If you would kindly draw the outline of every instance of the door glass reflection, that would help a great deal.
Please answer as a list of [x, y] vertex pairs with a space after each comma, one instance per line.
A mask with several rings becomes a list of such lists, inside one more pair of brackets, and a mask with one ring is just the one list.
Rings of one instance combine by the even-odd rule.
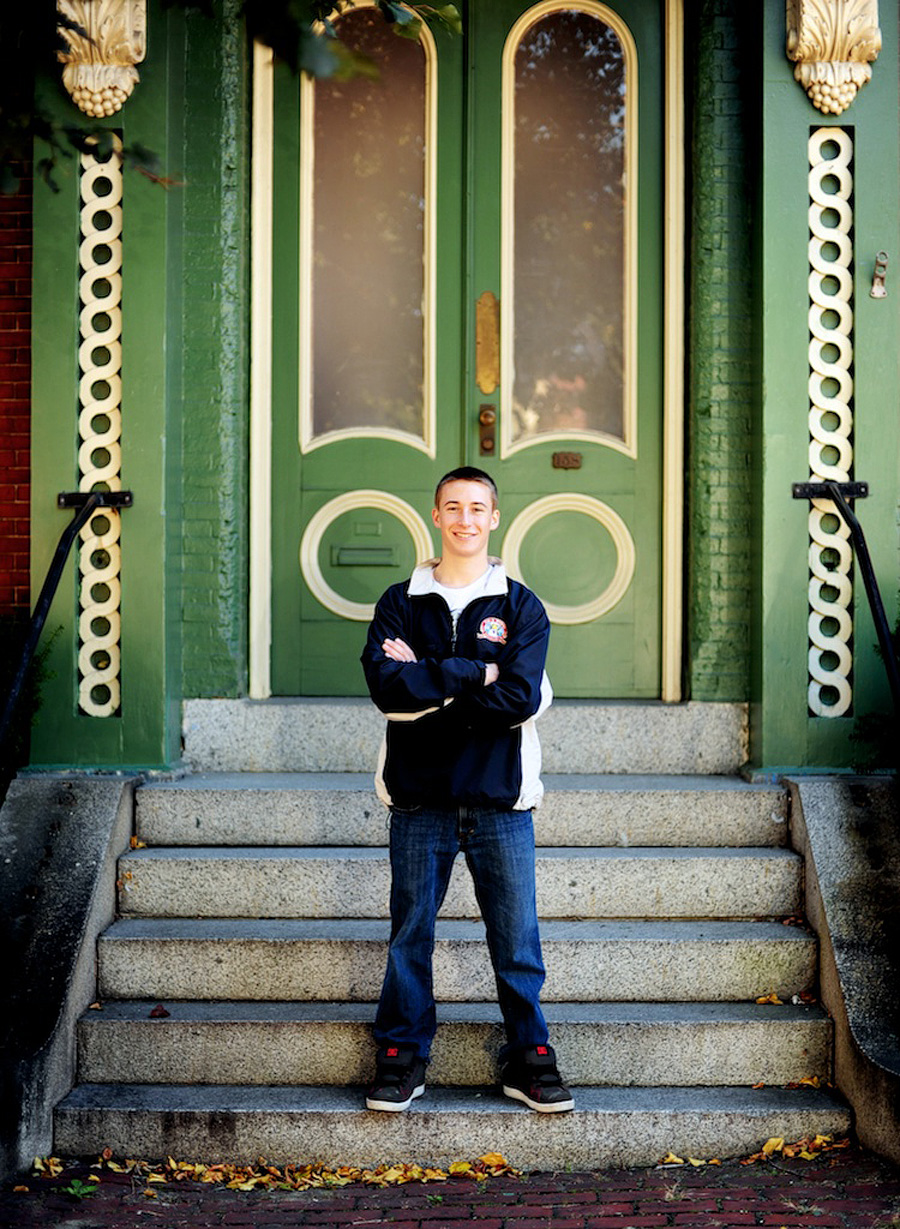
[[625, 301], [626, 60], [618, 34], [592, 13], [571, 9], [551, 12], [525, 29], [514, 58], [513, 203], [514, 368], [512, 442], [523, 443], [533, 436], [563, 433], [602, 433], [623, 440], [625, 433], [624, 315]]
[[391, 430], [424, 437], [426, 134], [426, 58], [422, 44], [395, 36], [377, 9], [362, 8], [340, 17], [340, 33], [345, 44], [377, 65], [378, 77], [317, 81], [315, 89], [311, 318], [312, 324], [312, 435], [317, 436], [346, 429]]

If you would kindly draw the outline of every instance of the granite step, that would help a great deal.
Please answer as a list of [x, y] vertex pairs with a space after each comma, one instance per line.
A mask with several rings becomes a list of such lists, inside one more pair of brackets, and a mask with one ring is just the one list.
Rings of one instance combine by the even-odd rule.
[[[266, 920], [218, 919], [120, 919], [105, 931], [97, 944], [100, 998], [243, 999], [247, 1000], [374, 1001], [379, 995], [388, 934], [388, 921], [362, 919]], [[542, 924], [542, 941], [548, 973], [543, 995], [544, 1001], [746, 1001], [774, 992], [783, 1000], [814, 987], [818, 954], [814, 937], [802, 927], [762, 921], [547, 921]], [[444, 919], [438, 923], [434, 960], [436, 997], [440, 1001], [493, 1000], [495, 990], [481, 922]]]
[[56, 1110], [54, 1150], [63, 1156], [94, 1156], [107, 1147], [120, 1156], [191, 1159], [215, 1162], [255, 1163], [261, 1155], [274, 1164], [372, 1165], [398, 1161], [443, 1165], [490, 1151], [500, 1151], [512, 1165], [525, 1169], [553, 1170], [652, 1165], [672, 1149], [682, 1156], [706, 1159], [747, 1155], [773, 1135], [792, 1140], [821, 1133], [840, 1135], [851, 1128], [848, 1108], [830, 1092], [815, 1088], [778, 1089], [646, 1087], [577, 1089], [574, 1113], [539, 1115], [502, 1096], [495, 1087], [458, 1089], [429, 1088], [407, 1113], [389, 1114], [364, 1111], [361, 1089], [282, 1086], [81, 1084], [64, 1099]]
[[[370, 1030], [375, 1008], [373, 1003], [271, 1003], [166, 1001], [167, 1017], [151, 1017], [152, 1001], [103, 1002], [102, 1009], [88, 1010], [78, 1024], [78, 1078], [87, 1083], [250, 1084], [363, 1084], [371, 1077], [373, 1050]], [[545, 1011], [562, 1070], [571, 1084], [608, 1086], [788, 1084], [809, 1077], [826, 1077], [830, 1069], [830, 1022], [818, 1006], [744, 1003], [547, 1003]], [[487, 1085], [494, 1079], [503, 1032], [496, 1003], [446, 1003], [438, 1006], [439, 1022], [428, 1073], [429, 1085]]]
[[[748, 759], [747, 705], [738, 703], [682, 703], [560, 700], [539, 721], [545, 772], [735, 774]], [[262, 701], [210, 699], [185, 701], [183, 722], [184, 762], [194, 771], [283, 772], [367, 772], [374, 768], [384, 729], [384, 719], [368, 699], [275, 698]]]
[[[386, 848], [194, 848], [138, 849], [119, 860], [119, 905], [122, 915], [152, 917], [337, 918], [350, 912], [357, 918], [381, 918], [387, 913], [391, 872]], [[802, 860], [786, 849], [540, 848], [536, 860], [538, 907], [541, 918], [729, 918], [791, 915], [801, 908]], [[455, 918], [480, 917], [470, 875], [462, 858], [457, 858], [441, 916]]]
[[[212, 772], [193, 774], [171, 781], [150, 781], [136, 792], [136, 833], [150, 845], [319, 846], [380, 846], [386, 842], [387, 813], [374, 794], [371, 771], [360, 773], [314, 773]], [[786, 845], [788, 833], [786, 791], [780, 786], [751, 784], [733, 776], [584, 774], [545, 774], [546, 799], [534, 815], [537, 845], [556, 846], [776, 847]]]

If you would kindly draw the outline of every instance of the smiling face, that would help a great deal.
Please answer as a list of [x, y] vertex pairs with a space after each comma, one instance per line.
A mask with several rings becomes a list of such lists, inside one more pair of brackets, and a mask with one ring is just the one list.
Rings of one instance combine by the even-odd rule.
[[483, 558], [486, 564], [490, 532], [499, 524], [499, 511], [494, 504], [492, 493], [483, 482], [459, 479], [444, 483], [439, 492], [439, 502], [432, 512], [433, 522], [441, 533], [442, 557], [469, 560]]

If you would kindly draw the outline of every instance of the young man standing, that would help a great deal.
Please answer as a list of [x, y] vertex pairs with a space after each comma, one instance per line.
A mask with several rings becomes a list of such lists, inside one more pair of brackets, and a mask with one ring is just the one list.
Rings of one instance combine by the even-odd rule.
[[507, 578], [501, 562], [488, 556], [489, 535], [499, 522], [496, 485], [487, 473], [468, 466], [449, 472], [438, 484], [432, 518], [441, 535], [441, 558], [417, 567], [409, 581], [389, 587], [377, 606], [362, 659], [370, 694], [388, 721], [375, 787], [390, 809], [391, 935], [385, 978], [376, 1017], [377, 1071], [366, 1098], [368, 1109], [402, 1111], [424, 1092], [424, 1075], [436, 1026], [432, 974], [435, 921], [457, 852], [464, 851], [485, 925], [507, 1038], [500, 1057], [503, 1092], [542, 1113], [571, 1110], [575, 1102], [559, 1076], [538, 996], [544, 979], [535, 897], [534, 842], [531, 809], [541, 801], [540, 752], [534, 721], [553, 699], [544, 669], [550, 625], [540, 600], [522, 584]]

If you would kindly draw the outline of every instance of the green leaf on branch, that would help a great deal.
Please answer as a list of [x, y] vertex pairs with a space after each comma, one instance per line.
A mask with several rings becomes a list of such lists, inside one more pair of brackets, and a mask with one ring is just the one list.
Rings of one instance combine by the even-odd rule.
[[443, 27], [450, 33], [461, 36], [463, 32], [462, 20], [457, 6], [453, 4], [447, 4], [435, 6], [423, 4], [416, 4], [412, 6], [423, 17], [430, 18]]
[[399, 24], [394, 25], [393, 30], [397, 36], [408, 39], [412, 41], [418, 41], [422, 26], [422, 22], [418, 19], [401, 25]]
[[411, 10], [400, 4], [394, 3], [390, 0], [379, 0], [378, 6], [388, 24], [396, 24], [403, 26], [412, 23], [418, 24], [418, 20]]

